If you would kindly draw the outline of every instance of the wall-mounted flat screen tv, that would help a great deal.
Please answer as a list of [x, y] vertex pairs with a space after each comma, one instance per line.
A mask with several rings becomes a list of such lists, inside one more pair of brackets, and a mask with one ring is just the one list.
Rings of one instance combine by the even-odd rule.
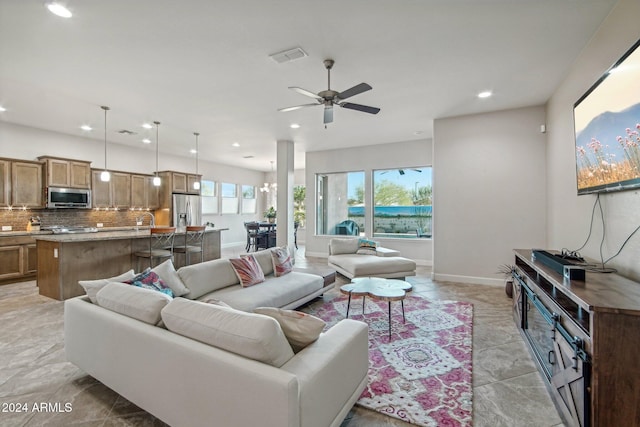
[[640, 188], [640, 40], [594, 84], [574, 105], [574, 121], [576, 152], [577, 190], [578, 194], [618, 191]]

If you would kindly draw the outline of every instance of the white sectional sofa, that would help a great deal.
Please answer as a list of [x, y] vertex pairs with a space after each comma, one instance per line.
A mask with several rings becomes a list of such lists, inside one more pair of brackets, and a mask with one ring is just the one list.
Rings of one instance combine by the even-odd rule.
[[305, 303], [333, 288], [333, 283], [325, 286], [322, 276], [294, 271], [278, 278], [274, 276], [271, 255], [269, 249], [252, 253], [260, 265], [265, 276], [265, 282], [246, 288], [241, 287], [238, 279], [228, 259], [219, 259], [183, 267], [178, 270], [178, 274], [183, 283], [191, 291], [183, 297], [191, 299], [204, 300], [212, 298], [221, 300], [234, 308], [245, 311], [252, 311], [255, 307], [263, 306], [276, 307], [290, 309], [296, 308]]
[[363, 277], [402, 278], [415, 275], [416, 265], [415, 261], [399, 256], [399, 252], [386, 248], [378, 247], [373, 251], [362, 250], [359, 243], [361, 239], [357, 238], [334, 238], [330, 240], [329, 247], [328, 265], [335, 270], [348, 278]]
[[[280, 277], [270, 277], [263, 283], [246, 288], [240, 288], [227, 260], [215, 260], [179, 269], [177, 274], [190, 291], [182, 298], [172, 298], [160, 292], [117, 283], [109, 283], [97, 292], [95, 305], [87, 295], [66, 300], [64, 316], [65, 350], [68, 360], [127, 399], [170, 425], [178, 427], [217, 426], [316, 427], [339, 426], [366, 386], [368, 365], [368, 326], [364, 323], [345, 318], [295, 355], [275, 318], [249, 312], [259, 306], [296, 307], [333, 286], [323, 287], [323, 277], [292, 272]], [[228, 303], [229, 308], [196, 300], [218, 299]], [[267, 274], [266, 253], [256, 256]]]

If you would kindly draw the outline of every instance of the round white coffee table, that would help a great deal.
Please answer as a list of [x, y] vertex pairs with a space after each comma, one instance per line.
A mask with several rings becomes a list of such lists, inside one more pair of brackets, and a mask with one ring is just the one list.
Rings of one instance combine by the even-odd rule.
[[403, 302], [407, 292], [412, 290], [411, 284], [402, 280], [371, 277], [364, 278], [354, 278], [351, 283], [340, 287], [341, 293], [349, 295], [346, 315], [347, 319], [349, 315], [350, 304], [352, 296], [363, 296], [363, 317], [364, 315], [366, 295], [374, 299], [388, 302], [389, 336], [391, 336], [391, 301], [400, 301], [402, 306], [403, 322], [405, 321], [404, 306]]

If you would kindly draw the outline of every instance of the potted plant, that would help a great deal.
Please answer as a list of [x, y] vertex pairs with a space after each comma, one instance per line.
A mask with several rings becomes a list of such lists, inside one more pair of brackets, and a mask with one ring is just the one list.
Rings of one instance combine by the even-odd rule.
[[272, 205], [269, 209], [264, 212], [264, 217], [267, 218], [268, 222], [270, 223], [274, 223], [275, 221], [276, 215], [276, 211]]
[[514, 274], [516, 271], [515, 265], [507, 264], [503, 264], [498, 267], [497, 273], [503, 274], [505, 279], [505, 292], [508, 297], [512, 299], [513, 293], [513, 286]]

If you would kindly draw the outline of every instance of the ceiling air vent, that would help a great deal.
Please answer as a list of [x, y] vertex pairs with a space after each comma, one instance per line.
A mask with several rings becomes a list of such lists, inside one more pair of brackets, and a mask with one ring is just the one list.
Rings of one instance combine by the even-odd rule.
[[299, 59], [309, 55], [299, 47], [291, 49], [270, 55], [273, 60], [278, 63], [283, 63]]
[[248, 156], [243, 156], [244, 159], [250, 159], [255, 157], [252, 155], [246, 155]]
[[118, 130], [117, 133], [125, 135], [135, 135], [136, 133], [136, 132], [124, 129], [120, 130]]

